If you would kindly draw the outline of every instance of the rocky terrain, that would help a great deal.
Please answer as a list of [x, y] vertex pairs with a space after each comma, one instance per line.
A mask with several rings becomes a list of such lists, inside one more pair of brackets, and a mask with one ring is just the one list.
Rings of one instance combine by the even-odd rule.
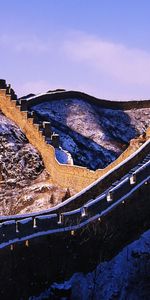
[[149, 300], [150, 292], [150, 284], [149, 286], [150, 278], [150, 230], [147, 230], [139, 239], [132, 243], [128, 245], [116, 256], [111, 260], [107, 262], [100, 263], [97, 267], [93, 272], [87, 274], [79, 273], [75, 273], [69, 280], [62, 283], [61, 284], [57, 283], [52, 284], [49, 289], [46, 290], [38, 296], [31, 296], [28, 300], [35, 300], [58, 299], [53, 296], [55, 290], [59, 291], [64, 290], [71, 290], [71, 294], [70, 299], [73, 300], [116, 300], [125, 300], [129, 299], [132, 300]]
[[62, 189], [49, 183], [49, 177], [44, 167], [42, 159], [40, 155], [34, 147], [29, 143], [27, 139], [18, 126], [17, 126], [0, 112], [0, 167], [1, 171], [0, 182], [0, 215], [6, 215], [22, 213], [27, 213], [33, 211], [38, 211], [43, 209], [47, 209], [53, 206], [62, 201], [68, 192], [67, 189]]
[[40, 120], [46, 120], [51, 122], [52, 126], [52, 130], [60, 135], [60, 146], [65, 150], [69, 151], [73, 159], [74, 164], [84, 166], [94, 170], [100, 168], [104, 168], [119, 156], [127, 147], [130, 141], [130, 140], [143, 133], [150, 123], [150, 109], [135, 109], [128, 111], [105, 109], [99, 106], [91, 104], [81, 99], [55, 100], [47, 102], [45, 97], [45, 101], [42, 103], [32, 107], [39, 117]]

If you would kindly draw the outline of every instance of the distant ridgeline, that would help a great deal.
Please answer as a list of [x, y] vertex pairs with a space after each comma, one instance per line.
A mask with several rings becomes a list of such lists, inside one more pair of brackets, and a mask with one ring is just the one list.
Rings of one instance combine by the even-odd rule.
[[[149, 210], [150, 178], [150, 129], [148, 128], [145, 134], [137, 139], [131, 141], [130, 146], [118, 159], [103, 170], [92, 171], [81, 167], [61, 164], [56, 160], [54, 147], [58, 147], [59, 137], [53, 133], [49, 122], [38, 123], [37, 116], [30, 111], [30, 107], [42, 101], [46, 96], [49, 101], [57, 99], [79, 98], [108, 107], [126, 109], [150, 107], [150, 101], [113, 102], [97, 99], [83, 93], [70, 91], [68, 92], [62, 91], [50, 92], [46, 94], [18, 100], [16, 95], [10, 86], [7, 86], [5, 80], [0, 80], [0, 108], [5, 115], [16, 123], [26, 135], [30, 143], [36, 147], [41, 154], [46, 168], [54, 182], [61, 186], [76, 188], [78, 193], [57, 206], [47, 210], [35, 213], [20, 215], [0, 216], [0, 267], [1, 271], [0, 278], [0, 299], [25, 299], [47, 287], [51, 282], [63, 280], [78, 271], [87, 272], [95, 267], [100, 262], [111, 258], [127, 243], [150, 226]], [[52, 145], [47, 144], [47, 137], [52, 140]]]

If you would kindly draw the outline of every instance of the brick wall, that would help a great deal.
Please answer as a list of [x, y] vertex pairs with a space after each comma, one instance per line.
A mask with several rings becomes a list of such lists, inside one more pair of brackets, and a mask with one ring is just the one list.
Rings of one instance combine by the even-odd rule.
[[134, 152], [139, 146], [138, 140], [134, 142], [134, 144], [130, 145], [126, 151], [114, 162], [108, 166], [104, 169], [100, 170], [96, 170], [95, 172], [83, 167], [67, 165], [63, 165], [58, 162], [55, 157], [55, 151], [53, 147], [45, 142], [45, 138], [39, 130], [39, 126], [33, 123], [33, 118], [27, 118], [27, 112], [21, 111], [19, 106], [16, 106], [16, 101], [12, 101], [10, 95], [7, 95], [5, 90], [0, 90], [0, 108], [4, 114], [18, 125], [22, 130], [32, 145], [37, 148], [41, 155], [44, 161], [45, 167], [50, 175], [50, 180], [59, 186], [72, 188], [76, 190], [77, 192], [81, 190], [92, 183], [99, 178], [105, 174], [112, 168], [118, 164]]

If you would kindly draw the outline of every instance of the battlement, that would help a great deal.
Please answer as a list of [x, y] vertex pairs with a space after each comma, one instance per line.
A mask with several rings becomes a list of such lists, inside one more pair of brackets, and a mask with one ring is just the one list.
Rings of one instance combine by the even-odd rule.
[[104, 99], [100, 99], [79, 91], [75, 91], [69, 90], [71, 91], [65, 91], [57, 92], [57, 89], [55, 92], [51, 93], [45, 93], [35, 96], [30, 97], [26, 99], [28, 103], [28, 108], [41, 103], [46, 99], [46, 101], [59, 100], [75, 99], [79, 99], [84, 100], [92, 104], [95, 104], [104, 108], [114, 109], [129, 110], [133, 109], [146, 108], [150, 107], [150, 100], [140, 100], [120, 101], [112, 101]]
[[[32, 112], [28, 111], [31, 103], [23, 99], [17, 99], [11, 92], [11, 87], [6, 85], [6, 81], [0, 80], [0, 108], [5, 115], [16, 123], [23, 131], [30, 142], [38, 149], [42, 156], [46, 168], [50, 175], [52, 180], [59, 185], [67, 187], [77, 187], [77, 194], [55, 207], [41, 212], [21, 215], [5, 216], [0, 216], [0, 249], [1, 253], [0, 260], [1, 275], [0, 280], [0, 295], [2, 299], [11, 299], [13, 290], [13, 297], [17, 300], [21, 298], [26, 299], [35, 292], [35, 287], [41, 290], [48, 286], [51, 282], [67, 278], [77, 271], [87, 272], [94, 269], [99, 262], [99, 256], [104, 261], [113, 257], [126, 244], [135, 238], [135, 236], [148, 228], [150, 224], [149, 218], [150, 148], [150, 129], [142, 136], [135, 140], [132, 140], [128, 148], [118, 159], [103, 170], [91, 171], [85, 168], [76, 166], [62, 165], [56, 161], [54, 147], [47, 143], [47, 139], [53, 139], [53, 144], [56, 148], [59, 144], [59, 137], [54, 135], [51, 129], [51, 124], [48, 122], [39, 123], [36, 115]], [[123, 104], [124, 107], [145, 106], [150, 103], [133, 103]], [[62, 100], [62, 93], [68, 93], [59, 91]], [[59, 273], [63, 277], [58, 277]]]
[[104, 193], [100, 194], [95, 200], [91, 199], [89, 200], [77, 209], [71, 211], [65, 212], [67, 211], [62, 212], [58, 211], [47, 214], [43, 214], [37, 213], [29, 216], [25, 215], [20, 217], [20, 219], [12, 215], [12, 220], [8, 217], [4, 220], [0, 219], [0, 241], [1, 247], [5, 247], [11, 244], [26, 240], [32, 239], [37, 236], [51, 234], [58, 234], [64, 232], [68, 232], [71, 234], [81, 228], [86, 226], [94, 220], [98, 222], [104, 217], [108, 214], [111, 214], [118, 205], [122, 205], [127, 204], [132, 195], [143, 185], [148, 185], [148, 181], [150, 180], [150, 159], [149, 155], [143, 159], [142, 163], [138, 164], [134, 169], [132, 169], [124, 176], [118, 181], [113, 184], [106, 189]]
[[[28, 99], [16, 99], [15, 93], [11, 93], [11, 87], [6, 85], [6, 81], [2, 80], [0, 82], [0, 86], [3, 86], [0, 90], [0, 108], [5, 115], [16, 123], [22, 130], [27, 137], [30, 143], [37, 148], [41, 155], [43, 159], [46, 169], [50, 175], [50, 180], [58, 185], [63, 187], [76, 188], [77, 193], [78, 192], [93, 183], [99, 178], [105, 174], [115, 166], [117, 165], [127, 157], [131, 155], [140, 146], [138, 140], [133, 145], [129, 146], [127, 150], [115, 161], [104, 169], [100, 169], [95, 171], [92, 171], [86, 168], [72, 165], [60, 164], [57, 160], [55, 156], [55, 151], [53, 147], [59, 147], [59, 137], [52, 133], [50, 123], [48, 125], [47, 123], [39, 124], [36, 114], [29, 111], [28, 110], [35, 101], [41, 101], [41, 99], [38, 100], [34, 97]], [[59, 96], [61, 100], [66, 94], [68, 98], [68, 92], [55, 93], [49, 95], [53, 97]], [[47, 138], [52, 138], [52, 145], [47, 143]], [[144, 101], [144, 106], [146, 105]], [[146, 104], [149, 105], [149, 102]]]

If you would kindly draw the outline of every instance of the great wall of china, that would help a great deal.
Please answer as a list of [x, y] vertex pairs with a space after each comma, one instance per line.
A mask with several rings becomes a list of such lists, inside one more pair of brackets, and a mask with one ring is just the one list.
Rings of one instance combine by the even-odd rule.
[[[88, 270], [87, 265], [92, 268], [95, 263], [98, 256], [97, 251], [103, 251], [103, 255], [102, 260], [108, 259], [114, 255], [127, 241], [150, 225], [149, 216], [149, 204], [150, 160], [150, 129], [148, 128], [144, 138], [140, 137], [130, 143], [129, 147], [122, 154], [118, 159], [103, 170], [92, 171], [78, 166], [64, 165], [58, 163], [55, 157], [55, 152], [53, 147], [47, 143], [45, 134], [50, 132], [49, 124], [43, 135], [44, 123], [42, 130], [40, 125], [36, 121], [36, 116], [32, 117], [30, 107], [37, 102], [36, 97], [17, 100], [10, 87], [7, 87], [5, 81], [0, 81], [0, 108], [5, 115], [12, 120], [20, 127], [27, 137], [30, 143], [38, 149], [42, 156], [46, 168], [51, 176], [51, 180], [61, 186], [68, 187], [72, 187], [77, 186], [77, 194], [55, 207], [48, 210], [24, 215], [4, 216], [0, 216], [0, 246], [1, 256], [0, 263], [1, 269], [7, 273], [7, 278], [13, 277], [6, 269], [6, 264], [3, 260], [13, 261], [13, 273], [15, 269], [19, 270], [20, 266], [24, 267], [25, 275], [29, 277], [33, 282], [38, 282], [42, 276], [48, 282], [55, 278], [61, 280], [57, 273], [60, 273], [66, 277], [76, 270], [84, 269]], [[150, 101], [112, 102], [97, 99], [82, 93], [70, 91], [72, 92], [58, 92], [49, 94], [49, 100], [54, 99], [62, 99], [72, 97], [84, 98], [88, 101], [95, 102], [108, 107], [119, 107], [123, 109], [150, 107]], [[67, 260], [67, 264], [68, 270], [66, 274], [61, 263], [62, 260], [59, 261], [58, 256]], [[31, 264], [32, 274], [28, 274], [26, 267], [27, 262]], [[4, 286], [1, 290], [1, 296], [5, 290], [4, 279], [0, 276]], [[40, 288], [46, 286], [45, 281], [41, 281]], [[38, 103], [44, 99], [42, 95], [38, 98]], [[94, 253], [95, 261], [89, 262]], [[21, 281], [18, 274], [16, 275], [19, 283]], [[95, 249], [91, 250], [92, 245], [95, 245]], [[58, 262], [53, 256], [57, 255]], [[40, 249], [44, 246], [42, 254]], [[14, 279], [9, 285], [14, 284]], [[18, 291], [16, 299], [20, 295]], [[33, 285], [30, 290], [34, 291]], [[40, 270], [42, 265], [44, 271]], [[23, 275], [22, 280], [26, 280]], [[51, 267], [51, 271], [47, 272]]]

